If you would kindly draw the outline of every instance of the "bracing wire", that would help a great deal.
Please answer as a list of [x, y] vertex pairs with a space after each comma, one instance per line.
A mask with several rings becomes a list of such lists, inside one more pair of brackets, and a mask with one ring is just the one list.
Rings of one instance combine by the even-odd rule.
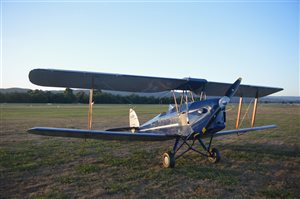
[[250, 108], [251, 103], [252, 104], [254, 99], [252, 99], [249, 104], [247, 108], [245, 113], [244, 114], [242, 119], [239, 125], [239, 129], [242, 124], [246, 116], [246, 114], [247, 116]]

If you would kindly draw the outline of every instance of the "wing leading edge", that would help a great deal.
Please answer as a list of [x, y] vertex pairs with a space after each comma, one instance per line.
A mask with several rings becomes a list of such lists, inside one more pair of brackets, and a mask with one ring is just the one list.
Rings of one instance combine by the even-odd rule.
[[78, 129], [62, 128], [40, 127], [36, 127], [28, 130], [28, 133], [47, 136], [63, 137], [80, 138], [93, 139], [114, 140], [120, 140], [141, 141], [161, 141], [173, 139], [176, 137], [172, 135], [161, 134], [155, 133], [141, 133], [135, 132], [137, 133], [125, 132], [118, 132], [104, 131], [90, 130]]
[[233, 134], [241, 134], [253, 131], [265, 130], [266, 129], [277, 128], [277, 126], [275, 125], [264, 125], [266, 126], [261, 126], [249, 128], [237, 129], [221, 131], [217, 132], [214, 136], [221, 136]]
[[[231, 84], [216, 82], [209, 82], [205, 79], [187, 78], [182, 79], [157, 77], [139, 76], [119, 74], [100, 73], [79, 71], [58, 70], [50, 69], [35, 69], [29, 72], [29, 80], [36, 85], [54, 87], [62, 87], [90, 89], [111, 90], [119, 91], [136, 92], [148, 93], [155, 92], [159, 92], [171, 90], [189, 90], [198, 94], [203, 91], [210, 96], [224, 96], [225, 92], [230, 86]], [[241, 85], [235, 95], [236, 96], [251, 97], [262, 97], [284, 90], [281, 88], [277, 88], [247, 85]]]

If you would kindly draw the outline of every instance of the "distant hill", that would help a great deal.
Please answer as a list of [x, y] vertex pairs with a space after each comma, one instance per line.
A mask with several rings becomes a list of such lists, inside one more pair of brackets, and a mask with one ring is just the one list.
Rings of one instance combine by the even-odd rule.
[[[300, 96], [266, 96], [268, 97], [263, 97], [259, 99], [259, 102], [264, 103], [300, 103]], [[173, 97], [173, 94], [170, 92], [147, 93], [136, 93], [128, 92], [112, 91], [108, 91], [104, 90], [101, 92], [108, 93], [115, 95], [126, 96], [134, 94], [139, 96], [146, 97], [153, 97], [157, 98], [168, 97]], [[32, 89], [20, 88], [5, 88], [7, 89], [0, 88], [0, 93], [25, 93]], [[73, 89], [73, 93], [75, 94], [82, 91], [87, 94], [89, 93], [89, 90], [87, 90]], [[65, 91], [61, 90], [51, 90], [52, 93], [62, 93]], [[233, 103], [237, 103], [240, 99], [238, 97], [234, 97], [232, 100]], [[248, 98], [244, 98], [244, 102], [249, 102], [253, 99]], [[176, 97], [180, 97], [180, 93], [176, 93]], [[213, 97], [209, 97], [207, 98], [211, 98]]]
[[0, 88], [0, 92], [3, 93], [17, 93], [15, 92], [20, 93], [25, 93], [29, 91], [31, 89], [19, 88], [8, 88], [6, 89]]
[[300, 97], [298, 96], [266, 96], [268, 97], [264, 97], [260, 99], [260, 102], [267, 103], [279, 103], [277, 102], [284, 103], [300, 103]]

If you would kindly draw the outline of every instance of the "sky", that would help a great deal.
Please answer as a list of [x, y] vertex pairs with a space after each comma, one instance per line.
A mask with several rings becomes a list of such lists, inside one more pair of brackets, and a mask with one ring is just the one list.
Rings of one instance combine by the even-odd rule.
[[275, 95], [282, 96], [299, 96], [299, 5], [299, 1], [126, 1], [14, 1], [1, 0], [1, 88], [19, 87], [24, 88], [49, 90], [54, 88], [42, 87], [31, 84], [28, 78], [29, 71], [35, 68], [48, 68], [113, 73], [178, 78], [190, 77], [197, 78], [203, 78], [212, 81], [231, 83], [241, 76], [244, 84], [256, 85], [285, 88]]

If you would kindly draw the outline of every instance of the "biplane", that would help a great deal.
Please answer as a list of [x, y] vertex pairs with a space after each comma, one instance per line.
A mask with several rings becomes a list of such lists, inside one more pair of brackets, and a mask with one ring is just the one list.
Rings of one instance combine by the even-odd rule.
[[[254, 126], [255, 122], [258, 98], [269, 95], [284, 89], [277, 88], [247, 85], [241, 85], [241, 77], [232, 84], [216, 82], [211, 82], [204, 79], [190, 78], [184, 78], [182, 79], [116, 74], [76, 71], [45, 69], [35, 69], [29, 72], [29, 78], [32, 83], [41, 86], [86, 89], [90, 89], [89, 107], [88, 116], [88, 129], [82, 129], [61, 128], [41, 127], [35, 127], [28, 130], [29, 133], [47, 136], [100, 139], [111, 140], [150, 141], [156, 141], [175, 140], [173, 149], [163, 154], [162, 162], [164, 167], [172, 169], [175, 165], [175, 161], [189, 151], [193, 151], [208, 158], [211, 163], [218, 163], [221, 157], [217, 148], [212, 148], [212, 142], [214, 137], [239, 133], [239, 134], [254, 131], [275, 128], [277, 125]], [[92, 130], [92, 116], [93, 94], [94, 89], [105, 90], [133, 92], [150, 93], [169, 91], [173, 93], [174, 101], [174, 105], [170, 105], [168, 110], [156, 116], [143, 124], [140, 124], [136, 112], [132, 109], [129, 110], [129, 127], [113, 128], [105, 130]], [[240, 118], [242, 107], [243, 98], [250, 97], [255, 99], [253, 109], [252, 116], [251, 127], [247, 128], [239, 128]], [[224, 130], [226, 125], [226, 107], [233, 96], [239, 97], [239, 103], [236, 124], [236, 129], [228, 130]], [[215, 98], [207, 99], [206, 96], [219, 96]], [[181, 97], [177, 99], [176, 94], [180, 93]], [[195, 143], [199, 143], [200, 147], [195, 147]]]

